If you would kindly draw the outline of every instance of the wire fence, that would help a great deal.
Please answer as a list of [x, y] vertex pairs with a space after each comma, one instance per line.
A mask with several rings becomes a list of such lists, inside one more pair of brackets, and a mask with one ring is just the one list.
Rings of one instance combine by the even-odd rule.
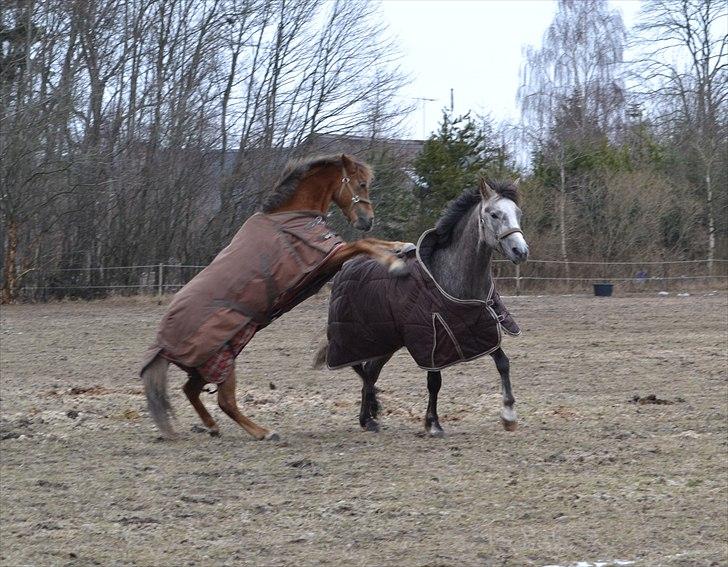
[[593, 285], [610, 284], [619, 292], [630, 293], [665, 291], [675, 291], [707, 287], [723, 289], [728, 287], [728, 260], [722, 259], [664, 260], [627, 261], [584, 261], [530, 260], [525, 264], [518, 266], [506, 261], [495, 261], [494, 274], [500, 292], [515, 294], [549, 292], [593, 292]]
[[[724, 259], [702, 260], [588, 261], [530, 260], [525, 264], [517, 266], [505, 260], [494, 260], [493, 271], [499, 291], [503, 294], [527, 294], [532, 293], [591, 292], [593, 284], [611, 284], [619, 291], [629, 293], [645, 291], [676, 291], [699, 288], [724, 289], [728, 287], [728, 260]], [[160, 263], [156, 264], [121, 266], [96, 266], [47, 270], [32, 270], [25, 275], [17, 297], [26, 301], [43, 301], [68, 298], [94, 299], [117, 295], [162, 295], [176, 292], [206, 266], [193, 265]]]

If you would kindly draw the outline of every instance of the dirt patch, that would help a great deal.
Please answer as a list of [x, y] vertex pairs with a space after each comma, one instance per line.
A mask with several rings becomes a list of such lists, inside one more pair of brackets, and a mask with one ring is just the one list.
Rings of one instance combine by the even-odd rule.
[[239, 359], [239, 402], [245, 414], [281, 433], [282, 443], [254, 442], [216, 408], [216, 395], [202, 395], [222, 431], [219, 438], [207, 436], [180, 390], [185, 375], [171, 371], [171, 398], [182, 440], [172, 443], [159, 442], [147, 414], [137, 375], [138, 363], [165, 308], [155, 302], [121, 301], [3, 307], [0, 340], [0, 565], [7, 565], [302, 565], [546, 565], [630, 561], [635, 565], [697, 566], [726, 564], [728, 419], [726, 380], [727, 297], [692, 295], [686, 298], [519, 297], [505, 300], [525, 334], [506, 341], [520, 421], [516, 432], [505, 432], [499, 424], [499, 379], [491, 360], [486, 358], [444, 370], [439, 410], [446, 437], [438, 440], [422, 434], [427, 399], [426, 374], [402, 351], [387, 365], [379, 382], [382, 409], [379, 434], [361, 432], [357, 422], [360, 384], [353, 371], [315, 372], [309, 365], [325, 319], [325, 299], [316, 297], [258, 334]]
[[629, 401], [632, 403], [642, 405], [669, 405], [673, 404], [677, 402], [684, 402], [685, 400], [681, 398], [678, 398], [674, 401], [658, 398], [655, 394], [651, 394], [643, 397], [636, 395]]
[[[84, 395], [93, 396], [99, 396], [115, 394], [140, 395], [142, 394], [142, 389], [138, 388], [122, 389], [112, 389], [99, 386], [92, 386], [88, 387], [73, 387], [67, 393], [72, 396], [80, 396]], [[50, 395], [58, 395], [57, 391], [51, 389]]]

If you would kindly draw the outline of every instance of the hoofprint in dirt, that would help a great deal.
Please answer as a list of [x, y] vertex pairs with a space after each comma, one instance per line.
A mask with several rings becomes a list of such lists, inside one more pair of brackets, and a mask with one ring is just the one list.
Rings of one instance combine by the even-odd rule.
[[3, 307], [2, 314], [0, 565], [540, 565], [613, 564], [697, 566], [728, 564], [726, 496], [727, 407], [726, 382], [727, 297], [722, 295], [659, 298], [525, 297], [505, 299], [525, 333], [506, 342], [521, 423], [514, 434], [501, 430], [498, 374], [488, 357], [444, 371], [440, 401], [444, 440], [425, 437], [422, 423], [427, 399], [425, 375], [405, 352], [398, 353], [380, 378], [383, 432], [376, 434], [361, 432], [357, 420], [360, 384], [353, 371], [315, 372], [309, 369], [311, 355], [326, 314], [325, 297], [316, 297], [260, 333], [239, 359], [239, 399], [247, 414], [282, 433], [282, 443], [255, 442], [214, 407], [223, 434], [219, 439], [190, 431], [198, 418], [181, 394], [182, 372], [172, 372], [173, 399], [183, 440], [161, 443], [147, 414], [137, 375], [138, 362], [165, 307], [146, 299]]

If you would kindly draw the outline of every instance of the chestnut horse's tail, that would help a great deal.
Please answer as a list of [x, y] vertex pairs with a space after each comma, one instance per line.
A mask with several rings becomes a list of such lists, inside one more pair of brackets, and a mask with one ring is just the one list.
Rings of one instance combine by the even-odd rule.
[[175, 438], [176, 434], [173, 428], [170, 420], [170, 416], [173, 412], [167, 394], [167, 378], [169, 362], [159, 354], [154, 360], [145, 367], [141, 374], [150, 414], [159, 429], [164, 437], [170, 439]]

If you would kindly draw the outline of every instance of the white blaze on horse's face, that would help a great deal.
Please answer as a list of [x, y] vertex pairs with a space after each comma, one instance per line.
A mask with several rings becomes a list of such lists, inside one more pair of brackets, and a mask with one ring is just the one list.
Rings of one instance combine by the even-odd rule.
[[489, 247], [500, 250], [512, 263], [518, 264], [527, 261], [529, 249], [521, 231], [521, 210], [513, 200], [495, 195], [482, 201], [480, 211], [482, 231], [481, 237]]

